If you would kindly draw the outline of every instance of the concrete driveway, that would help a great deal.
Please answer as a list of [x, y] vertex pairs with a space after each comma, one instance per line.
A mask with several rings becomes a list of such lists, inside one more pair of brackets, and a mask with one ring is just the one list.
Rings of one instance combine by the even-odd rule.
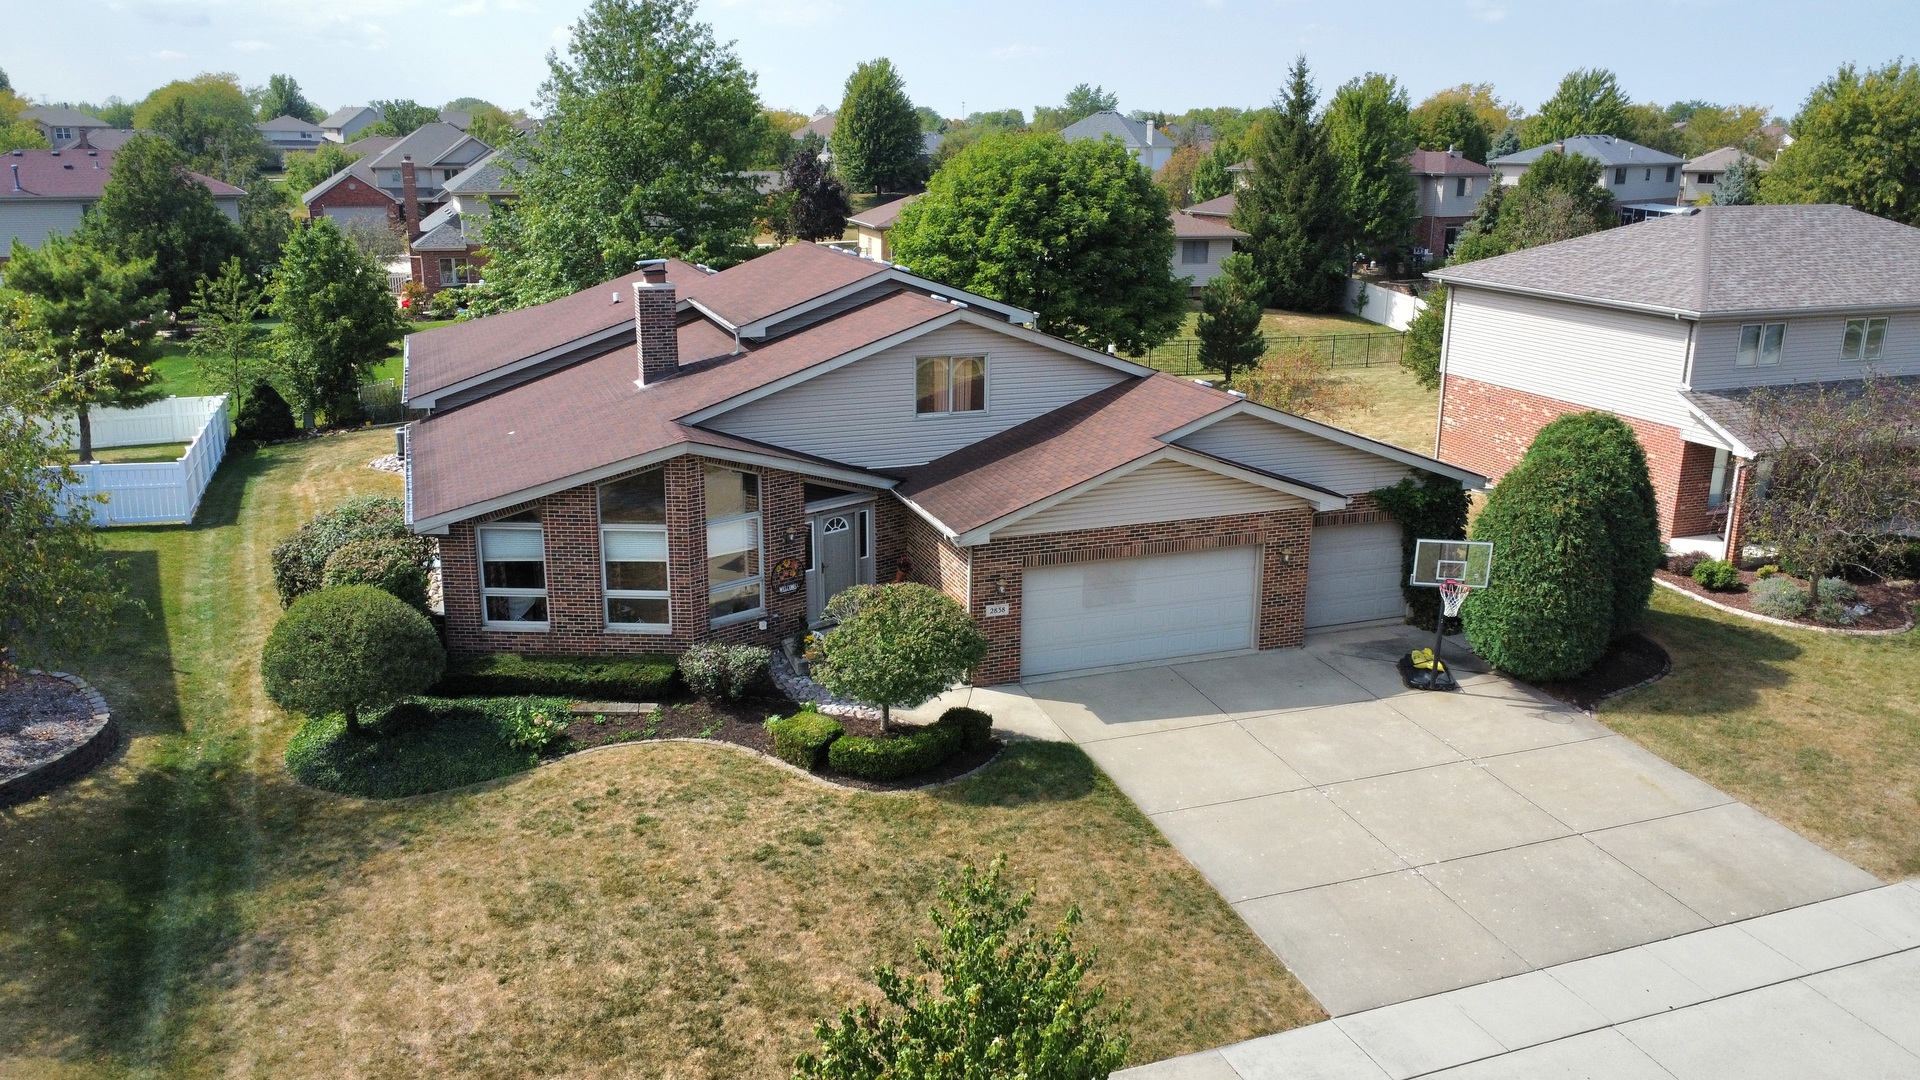
[[1462, 693], [1413, 693], [1402, 688], [1392, 662], [1426, 637], [1405, 627], [1379, 627], [1313, 637], [1306, 647], [1025, 685], [1032, 702], [1115, 780], [1335, 1017], [1498, 979], [1876, 887], [1881, 882], [1581, 714], [1501, 677], [1459, 666]]

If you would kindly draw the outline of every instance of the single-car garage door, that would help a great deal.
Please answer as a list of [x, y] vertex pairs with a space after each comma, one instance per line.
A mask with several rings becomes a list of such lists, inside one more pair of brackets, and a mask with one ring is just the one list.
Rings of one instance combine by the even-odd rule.
[[1099, 561], [1030, 569], [1024, 571], [1022, 613], [1022, 674], [1028, 676], [1255, 647], [1260, 552], [1256, 547], [1235, 547], [1196, 552]]
[[1315, 527], [1312, 533], [1309, 558], [1309, 574], [1305, 605], [1305, 626], [1309, 628], [1404, 617], [1406, 601], [1400, 585], [1402, 528], [1395, 522]]

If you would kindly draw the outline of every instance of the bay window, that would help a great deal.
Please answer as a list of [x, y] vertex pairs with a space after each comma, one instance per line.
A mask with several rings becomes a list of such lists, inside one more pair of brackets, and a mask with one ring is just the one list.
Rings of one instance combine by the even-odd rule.
[[542, 526], [535, 523], [481, 525], [477, 530], [481, 576], [484, 624], [493, 628], [523, 630], [545, 630], [548, 622]]
[[762, 546], [759, 475], [710, 464], [705, 471], [705, 482], [710, 621], [717, 623], [747, 618], [763, 611]]
[[667, 557], [668, 548], [663, 471], [657, 469], [601, 485], [598, 494], [601, 534], [605, 620], [610, 630], [649, 633], [669, 633], [671, 629]]

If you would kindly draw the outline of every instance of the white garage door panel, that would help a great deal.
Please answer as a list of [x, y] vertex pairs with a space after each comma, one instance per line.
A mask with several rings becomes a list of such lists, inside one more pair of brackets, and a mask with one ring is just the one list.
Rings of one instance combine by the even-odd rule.
[[1405, 598], [1400, 586], [1402, 529], [1396, 522], [1315, 527], [1310, 546], [1308, 584], [1305, 605], [1305, 625], [1309, 628], [1364, 621], [1399, 618], [1405, 615]]
[[1025, 570], [1022, 607], [1023, 675], [1032, 675], [1251, 648], [1254, 644], [1259, 558], [1258, 548], [1240, 547], [1179, 554], [1101, 561]]

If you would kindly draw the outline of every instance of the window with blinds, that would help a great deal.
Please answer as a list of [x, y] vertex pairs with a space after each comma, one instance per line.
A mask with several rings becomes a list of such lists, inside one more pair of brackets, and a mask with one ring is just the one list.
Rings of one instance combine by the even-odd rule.
[[762, 521], [759, 503], [759, 475], [709, 464], [705, 471], [710, 622], [718, 623], [750, 618], [764, 611], [762, 564]]
[[545, 630], [548, 619], [544, 564], [544, 545], [541, 525], [484, 525], [477, 530], [480, 561], [484, 624], [491, 627], [520, 630]]
[[671, 629], [667, 560], [668, 552], [663, 471], [655, 469], [601, 485], [599, 491], [605, 620], [610, 630], [646, 633], [669, 633]]

